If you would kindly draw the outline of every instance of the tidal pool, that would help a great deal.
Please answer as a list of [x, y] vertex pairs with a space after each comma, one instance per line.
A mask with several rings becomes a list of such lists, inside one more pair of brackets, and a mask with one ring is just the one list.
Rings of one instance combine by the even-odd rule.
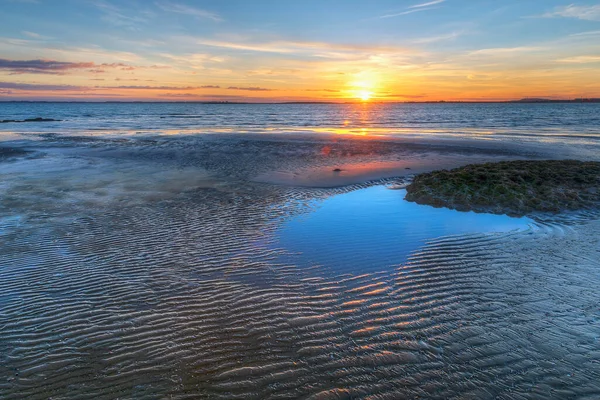
[[292, 253], [299, 253], [293, 258], [300, 257], [300, 265], [319, 265], [341, 272], [358, 272], [388, 267], [405, 262], [410, 254], [426, 243], [429, 239], [459, 234], [505, 232], [530, 229], [533, 225], [533, 221], [527, 217], [517, 218], [501, 215], [458, 211], [421, 205], [404, 200], [406, 190], [392, 190], [385, 186], [376, 186], [331, 197], [325, 200], [315, 200], [315, 211], [292, 218], [285, 222], [278, 232], [277, 244]]

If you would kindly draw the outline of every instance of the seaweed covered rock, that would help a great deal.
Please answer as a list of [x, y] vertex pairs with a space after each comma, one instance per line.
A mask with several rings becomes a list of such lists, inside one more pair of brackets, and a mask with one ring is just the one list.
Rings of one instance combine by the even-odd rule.
[[451, 170], [442, 170], [418, 175], [407, 188], [406, 200], [438, 207], [444, 207], [464, 211], [468, 210], [520, 216], [536, 211], [543, 212], [555, 212], [592, 207], [600, 204], [600, 162], [585, 162], [573, 160], [548, 160], [544, 161], [511, 161], [481, 164], [474, 164]]
[[8, 119], [4, 120], [0, 120], [0, 123], [15, 123], [36, 122], [61, 122], [61, 120], [60, 120], [49, 118], [35, 117], [37, 118], [31, 118], [22, 120]]
[[30, 153], [30, 151], [14, 147], [0, 146], [0, 161], [1, 161], [18, 157], [23, 156], [24, 156]]

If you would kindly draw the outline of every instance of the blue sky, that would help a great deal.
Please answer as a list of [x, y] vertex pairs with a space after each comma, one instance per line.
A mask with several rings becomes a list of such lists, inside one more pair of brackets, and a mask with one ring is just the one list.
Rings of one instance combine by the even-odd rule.
[[[600, 96], [598, 80], [600, 69], [600, 2], [596, 1], [471, 0], [371, 1], [203, 1], [165, 0], [149, 1], [127, 0], [0, 0], [2, 11], [0, 18], [0, 90], [0, 96], [14, 98], [110, 98], [114, 97], [180, 99], [314, 99], [329, 100], [365, 97], [382, 100], [400, 101], [410, 99], [502, 99], [526, 95], [551, 97]], [[16, 63], [36, 60], [46, 62], [39, 65]]]

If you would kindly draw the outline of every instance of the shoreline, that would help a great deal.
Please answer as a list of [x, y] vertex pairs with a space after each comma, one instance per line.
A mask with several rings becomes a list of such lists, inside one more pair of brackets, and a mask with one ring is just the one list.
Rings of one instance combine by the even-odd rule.
[[[197, 166], [208, 170], [224, 179], [302, 187], [337, 187], [381, 179], [404, 178], [436, 170], [457, 168], [470, 164], [504, 161], [577, 158], [586, 161], [600, 160], [591, 150], [587, 155], [579, 152], [579, 148], [564, 146], [558, 148], [552, 143], [519, 143], [458, 138], [436, 137], [399, 137], [381, 136], [369, 137], [320, 133], [284, 134], [243, 134], [221, 133], [177, 136], [153, 135], [117, 137], [42, 135], [33, 138], [0, 142], [0, 152], [5, 159], [19, 160], [18, 154], [33, 157], [56, 154], [72, 157], [89, 157], [93, 159], [119, 159], [153, 163], [154, 157], [158, 163], [165, 162], [172, 165]], [[577, 152], [581, 157], [572, 157]]]
[[[232, 188], [236, 186], [271, 185], [293, 188], [340, 188], [386, 181], [395, 183], [395, 188], [406, 187], [417, 176], [442, 170], [450, 170], [470, 165], [525, 160], [543, 160], [555, 149], [550, 143], [528, 146], [512, 143], [494, 143], [455, 139], [449, 142], [442, 138], [430, 138], [426, 141], [403, 138], [324, 135], [254, 134], [248, 135], [217, 134], [190, 136], [160, 136], [125, 138], [112, 138], [77, 136], [45, 136], [37, 140], [4, 142], [0, 146], [0, 161], [6, 165], [4, 186], [11, 187], [10, 173], [26, 177], [41, 163], [50, 163], [47, 170], [32, 172], [36, 180], [52, 182], [55, 178], [52, 171], [60, 171], [62, 181], [72, 180], [77, 188], [88, 187], [100, 194], [107, 193], [122, 198], [117, 192], [122, 188], [132, 191], [125, 198], [137, 192], [144, 199], [166, 199], [201, 187]], [[92, 183], [83, 186], [77, 170], [82, 165], [91, 170]], [[102, 181], [102, 168], [117, 179], [111, 184]], [[145, 189], [133, 182], [136, 174], [151, 184]], [[152, 182], [156, 182], [158, 193], [153, 195]], [[460, 209], [487, 212], [480, 208], [464, 208]], [[52, 189], [49, 184], [41, 191], [49, 193]], [[121, 172], [121, 168], [127, 168], [127, 173]], [[554, 158], [565, 157], [559, 153]], [[76, 161], [71, 166], [69, 160]]]

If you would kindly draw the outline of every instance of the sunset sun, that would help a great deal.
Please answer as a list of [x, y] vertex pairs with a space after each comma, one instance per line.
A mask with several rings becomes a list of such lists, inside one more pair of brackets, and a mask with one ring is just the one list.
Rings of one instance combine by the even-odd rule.
[[372, 92], [368, 91], [364, 90], [366, 91], [360, 91], [358, 94], [360, 99], [364, 102], [368, 101], [370, 100], [372, 96]]

